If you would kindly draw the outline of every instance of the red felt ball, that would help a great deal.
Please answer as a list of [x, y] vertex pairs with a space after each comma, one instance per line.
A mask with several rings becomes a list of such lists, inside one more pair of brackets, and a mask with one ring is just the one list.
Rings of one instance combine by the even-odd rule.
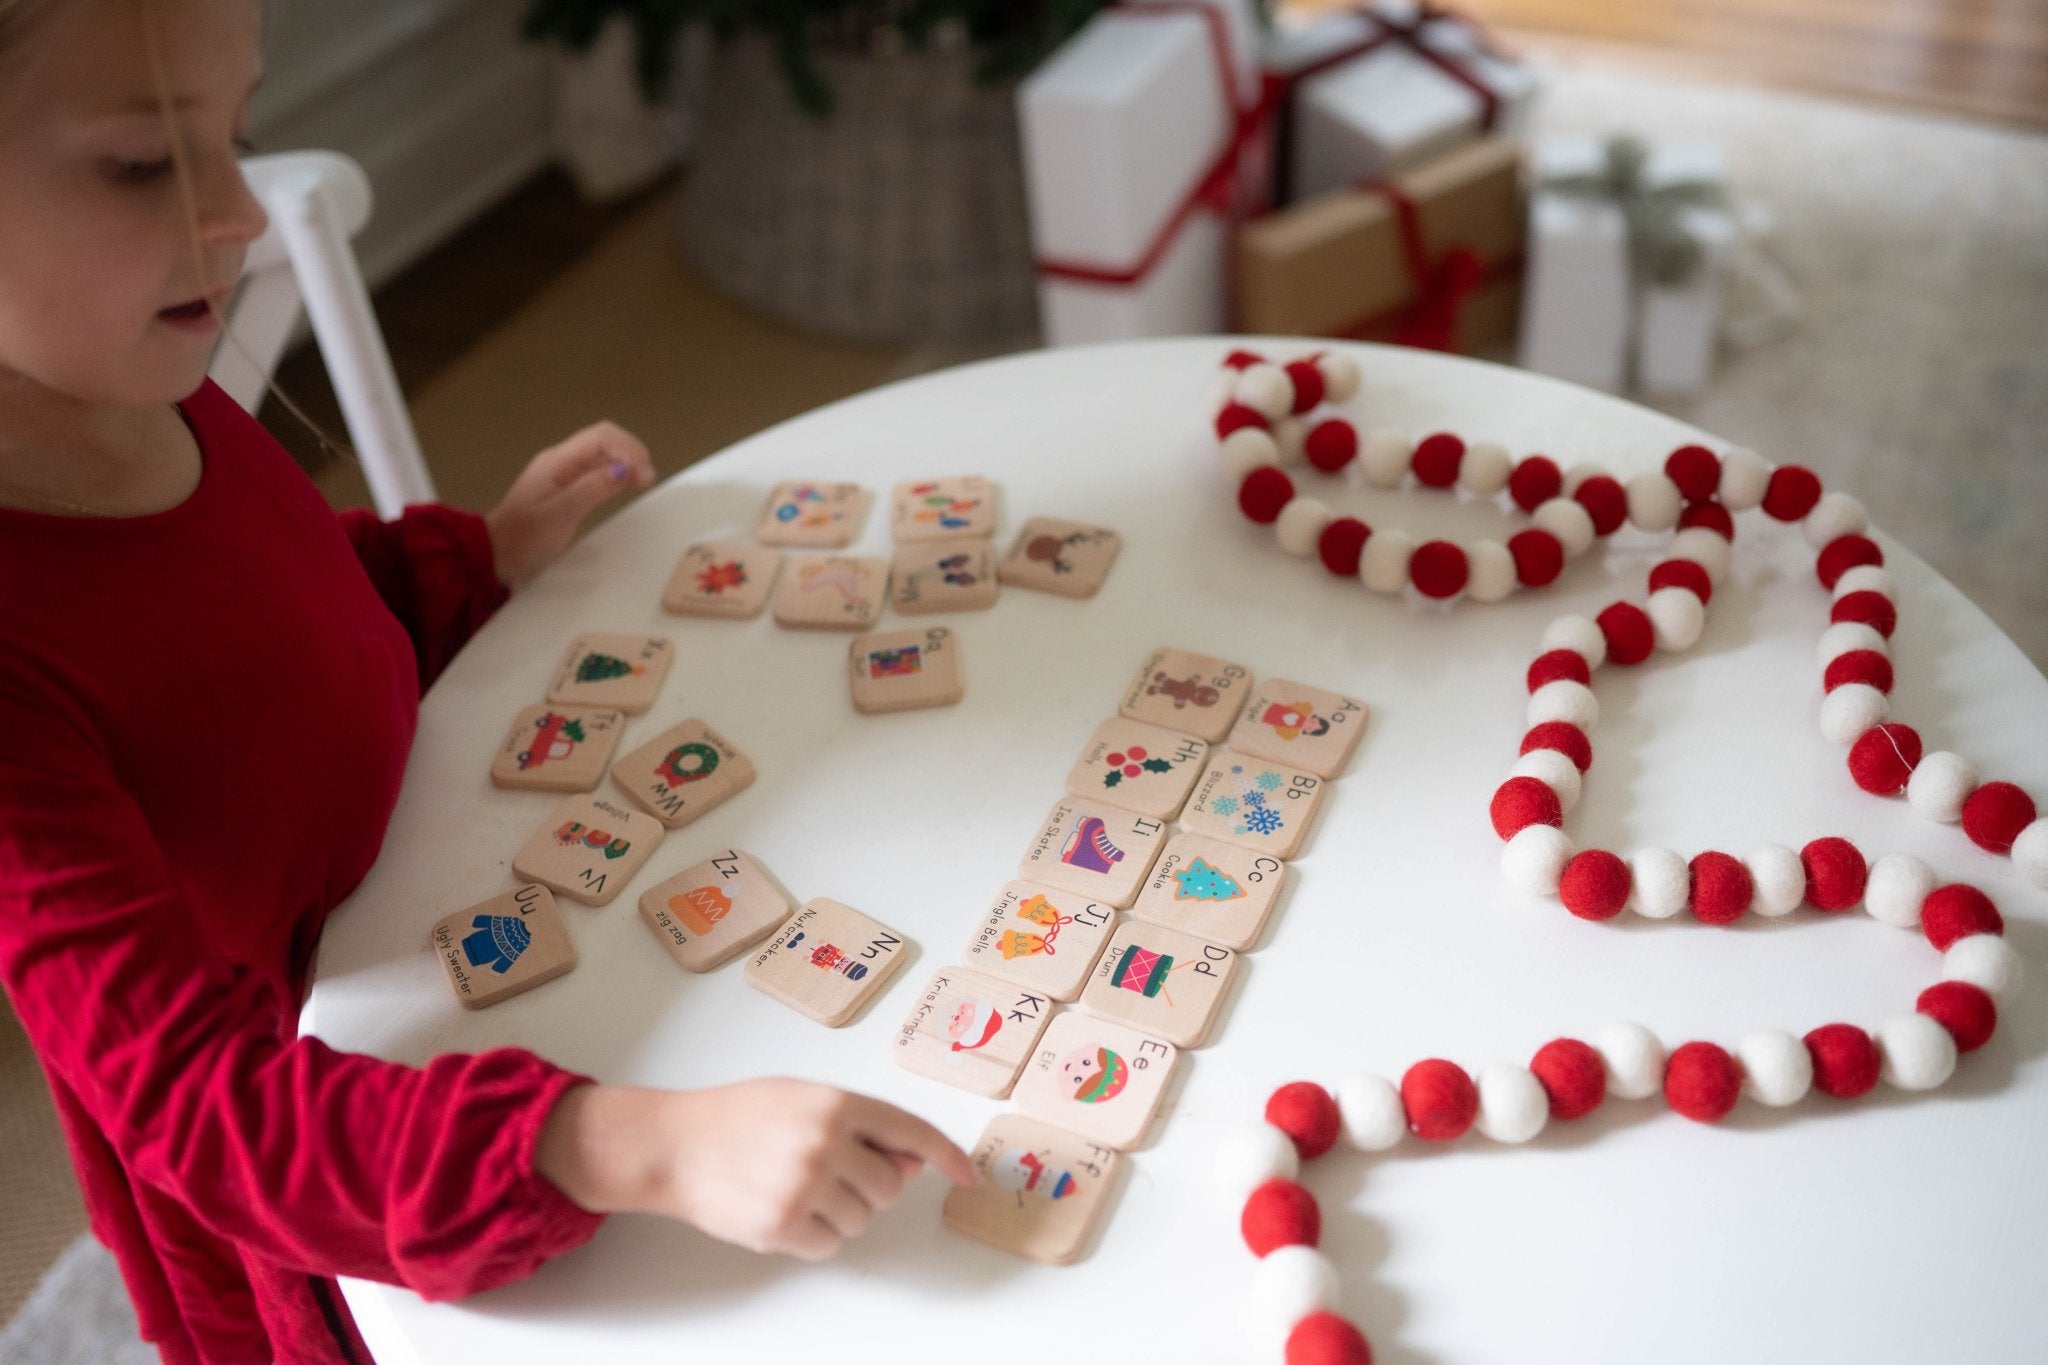
[[1678, 524], [1678, 530], [1702, 527], [1712, 530], [1724, 539], [1733, 542], [1735, 527], [1732, 515], [1725, 506], [1712, 499], [1688, 504], [1681, 514]]
[[1849, 593], [1833, 603], [1830, 615], [1831, 622], [1858, 622], [1869, 625], [1882, 636], [1889, 638], [1897, 627], [1897, 610], [1890, 598], [1876, 591], [1863, 590]]
[[1498, 788], [1490, 803], [1490, 814], [1493, 825], [1501, 839], [1508, 840], [1525, 827], [1538, 824], [1562, 827], [1561, 799], [1549, 785], [1532, 776], [1516, 776], [1510, 778]]
[[1266, 1121], [1289, 1135], [1302, 1159], [1312, 1159], [1328, 1151], [1335, 1141], [1341, 1124], [1339, 1108], [1333, 1097], [1315, 1082], [1299, 1081], [1280, 1086], [1269, 1098], [1264, 1113]]
[[1688, 502], [1698, 503], [1710, 498], [1717, 492], [1720, 475], [1720, 460], [1711, 450], [1699, 445], [1686, 445], [1675, 450], [1665, 461], [1664, 471]]
[[1525, 512], [1533, 512], [1535, 508], [1559, 494], [1564, 483], [1560, 467], [1546, 455], [1532, 454], [1517, 462], [1510, 475], [1508, 489], [1513, 502]]
[[1653, 592], [1669, 587], [1681, 587], [1693, 592], [1704, 605], [1710, 603], [1713, 593], [1712, 582], [1704, 567], [1695, 561], [1687, 559], [1664, 560], [1651, 569], [1648, 580], [1648, 589]]
[[1980, 786], [1965, 799], [1961, 814], [1962, 827], [1970, 839], [1984, 849], [1997, 853], [2009, 853], [2016, 838], [2037, 816], [2036, 804], [2024, 790], [2009, 781], [1994, 781]]
[[1738, 1064], [1728, 1052], [1713, 1043], [1695, 1041], [1684, 1044], [1670, 1054], [1664, 1073], [1664, 1093], [1671, 1108], [1685, 1117], [1704, 1123], [1716, 1122], [1732, 1110], [1740, 1092], [1741, 1076]]
[[1284, 1357], [1285, 1365], [1372, 1365], [1373, 1357], [1369, 1342], [1356, 1326], [1335, 1313], [1321, 1311], [1305, 1316], [1293, 1326], [1286, 1341]]
[[1558, 1038], [1538, 1049], [1529, 1068], [1543, 1086], [1549, 1098], [1551, 1117], [1562, 1120], [1575, 1120], [1598, 1107], [1605, 1095], [1605, 1067], [1599, 1053], [1586, 1043], [1570, 1038]]
[[1842, 685], [1853, 682], [1871, 686], [1888, 695], [1894, 686], [1894, 672], [1889, 658], [1884, 654], [1871, 650], [1852, 650], [1838, 656], [1828, 664], [1824, 674], [1824, 689], [1830, 692]]
[[1734, 922], [1748, 910], [1754, 895], [1753, 879], [1745, 864], [1734, 856], [1719, 851], [1706, 851], [1695, 856], [1690, 862], [1691, 880], [1689, 903], [1693, 915], [1705, 924], [1722, 925]]
[[1533, 693], [1549, 682], [1564, 679], [1587, 685], [1591, 683], [1591, 670], [1583, 655], [1572, 649], [1553, 649], [1538, 657], [1529, 667], [1526, 677], [1528, 692]]
[[1279, 1247], [1293, 1245], [1317, 1247], [1320, 1235], [1320, 1210], [1314, 1196], [1298, 1183], [1282, 1179], [1271, 1179], [1258, 1186], [1246, 1200], [1240, 1219], [1241, 1235], [1255, 1256], [1262, 1258]]
[[1588, 737], [1580, 728], [1566, 721], [1546, 721], [1535, 726], [1526, 733], [1519, 751], [1522, 756], [1540, 748], [1555, 749], [1570, 758], [1582, 774], [1589, 769], [1593, 760], [1593, 754]]
[[1617, 601], [1600, 612], [1595, 619], [1606, 640], [1609, 661], [1625, 665], [1637, 664], [1648, 658], [1655, 647], [1655, 630], [1649, 616], [1639, 607], [1624, 601]]
[[1258, 353], [1243, 348], [1231, 352], [1222, 363], [1225, 368], [1240, 370], [1248, 368], [1252, 365], [1264, 362], [1264, 357]]
[[1411, 556], [1409, 566], [1410, 578], [1420, 593], [1433, 599], [1448, 599], [1463, 590], [1469, 578], [1469, 562], [1463, 549], [1452, 542], [1437, 540], [1426, 542], [1418, 547]]
[[1252, 470], [1243, 478], [1238, 494], [1239, 505], [1248, 518], [1259, 524], [1267, 524], [1276, 520], [1282, 510], [1293, 497], [1295, 492], [1291, 479], [1276, 466], [1264, 465]]
[[1767, 514], [1782, 522], [1793, 522], [1804, 518], [1818, 502], [1822, 493], [1822, 483], [1811, 470], [1799, 465], [1784, 465], [1776, 468], [1771, 475], [1761, 506]]
[[1835, 1023], [1818, 1027], [1804, 1035], [1804, 1042], [1812, 1060], [1813, 1085], [1824, 1093], [1839, 1098], [1854, 1098], [1871, 1090], [1879, 1078], [1881, 1059], [1875, 1043], [1864, 1030], [1846, 1023]]
[[1304, 452], [1309, 463], [1319, 470], [1333, 473], [1343, 468], [1356, 456], [1358, 449], [1357, 431], [1351, 422], [1342, 418], [1328, 418], [1309, 429], [1304, 439]]
[[1400, 1090], [1409, 1128], [1419, 1137], [1431, 1141], [1449, 1141], [1461, 1136], [1470, 1128], [1479, 1108], [1477, 1091], [1470, 1077], [1454, 1063], [1440, 1059], [1428, 1059], [1412, 1065], [1402, 1077]]
[[1293, 385], [1292, 413], [1296, 415], [1308, 412], [1322, 402], [1325, 395], [1325, 381], [1318, 365], [1312, 360], [1299, 360], [1282, 367]]
[[1554, 581], [1562, 570], [1565, 557], [1562, 543], [1549, 531], [1533, 527], [1519, 532], [1509, 540], [1507, 546], [1515, 562], [1518, 580], [1525, 586], [1540, 587]]
[[1954, 1037], [1959, 1052], [1970, 1052], [1983, 1045], [1994, 1032], [1997, 1021], [1996, 1006], [1990, 995], [1979, 987], [1963, 981], [1943, 981], [1924, 990], [1916, 1000], [1916, 1010], [1939, 1021]]
[[1628, 864], [1614, 853], [1599, 849], [1589, 849], [1577, 853], [1567, 862], [1560, 879], [1559, 895], [1567, 910], [1579, 918], [1597, 921], [1611, 919], [1624, 908], [1632, 885], [1632, 875]]
[[1456, 483], [1466, 444], [1457, 435], [1439, 432], [1426, 436], [1415, 446], [1412, 458], [1412, 468], [1418, 482], [1428, 487], [1447, 488]]
[[1813, 840], [1805, 845], [1800, 854], [1806, 877], [1805, 897], [1808, 903], [1822, 911], [1840, 911], [1853, 908], [1863, 897], [1868, 875], [1867, 863], [1860, 851], [1846, 839], [1831, 836]]
[[1318, 554], [1326, 568], [1333, 574], [1344, 577], [1355, 576], [1358, 569], [1363, 547], [1371, 533], [1370, 526], [1355, 518], [1343, 517], [1331, 522], [1325, 529], [1318, 543]]
[[1262, 430], [1270, 430], [1270, 423], [1264, 414], [1248, 405], [1233, 402], [1220, 409], [1215, 420], [1215, 430], [1219, 440], [1226, 438], [1234, 431], [1246, 427], [1255, 427]]
[[1946, 952], [1953, 943], [1961, 938], [1980, 933], [2003, 935], [2004, 926], [2001, 914], [1986, 895], [1968, 884], [1953, 883], [1936, 887], [1922, 904], [1921, 925], [1926, 938], [1937, 951]]
[[1903, 791], [1923, 752], [1921, 739], [1911, 727], [1896, 723], [1873, 726], [1854, 742], [1848, 755], [1848, 765], [1852, 778], [1861, 789], [1875, 795], [1895, 795]]
[[1841, 576], [1851, 568], [1867, 565], [1881, 566], [1885, 561], [1880, 547], [1867, 537], [1857, 534], [1838, 536], [1820, 551], [1816, 561], [1816, 574], [1823, 587], [1832, 590]]
[[1594, 475], [1584, 480], [1572, 495], [1590, 515], [1596, 535], [1607, 536], [1617, 530], [1627, 520], [1627, 496], [1625, 488], [1619, 481], [1608, 475]]

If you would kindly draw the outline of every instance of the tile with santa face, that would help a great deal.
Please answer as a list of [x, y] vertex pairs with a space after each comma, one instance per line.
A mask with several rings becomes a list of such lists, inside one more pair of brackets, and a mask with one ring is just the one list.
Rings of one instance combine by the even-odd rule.
[[784, 482], [773, 489], [756, 530], [756, 538], [762, 545], [842, 548], [853, 543], [858, 536], [867, 509], [868, 493], [858, 485], [847, 483]]
[[1207, 1041], [1238, 966], [1239, 954], [1182, 932], [1143, 921], [1134, 921], [1118, 926], [1082, 993], [1081, 1007], [1097, 1015], [1146, 1030], [1181, 1048], [1195, 1048]]
[[977, 1185], [950, 1189], [941, 1215], [947, 1229], [1022, 1258], [1053, 1265], [1069, 1265], [1080, 1259], [1094, 1230], [1110, 1204], [1119, 1160], [1114, 1150], [1012, 1111], [995, 1116], [970, 1154], [982, 1177]]
[[515, 876], [544, 884], [557, 893], [587, 905], [602, 906], [615, 898], [655, 851], [665, 832], [659, 821], [603, 798], [583, 795], [570, 797], [557, 808], [511, 860]]
[[1283, 679], [1268, 679], [1257, 685], [1229, 737], [1228, 747], [1238, 752], [1299, 768], [1325, 779], [1338, 776], [1347, 765], [1367, 725], [1369, 710], [1364, 703], [1334, 692]]
[[1215, 750], [1179, 820], [1183, 830], [1226, 840], [1283, 859], [1294, 857], [1301, 848], [1327, 785], [1326, 780], [1309, 773], [1228, 750]]
[[780, 551], [741, 541], [705, 542], [689, 547], [680, 558], [661, 599], [663, 608], [672, 613], [742, 619], [757, 616], [766, 604], [784, 555]]
[[1131, 905], [1150, 870], [1164, 838], [1165, 826], [1159, 819], [1116, 809], [1091, 799], [1071, 798], [1058, 804], [1042, 823], [1020, 866], [1019, 876], [1080, 893], [1117, 909]]
[[738, 956], [772, 933], [795, 908], [782, 890], [756, 861], [737, 849], [727, 849], [661, 881], [638, 898], [643, 919], [679, 965], [692, 972], [707, 972]]
[[547, 693], [547, 700], [554, 704], [615, 707], [629, 715], [642, 714], [652, 706], [674, 658], [674, 643], [663, 637], [611, 634], [588, 634], [577, 637], [562, 657]]
[[1230, 730], [1239, 713], [1252, 679], [1243, 666], [1213, 657], [1171, 648], [1153, 650], [1126, 690], [1118, 711], [1121, 716], [1192, 734], [1212, 744], [1220, 742]]
[[1115, 908], [1062, 889], [1028, 881], [1014, 881], [1006, 885], [976, 927], [963, 956], [967, 965], [985, 974], [1043, 994], [1058, 1002], [1076, 999], [1115, 921]]
[[1163, 1097], [1179, 1058], [1179, 1051], [1171, 1041], [1117, 1022], [1068, 1009], [1050, 1022], [1016, 1084], [1012, 1101], [1025, 1112], [1108, 1147], [1127, 1151], [1141, 1144]]
[[894, 1037], [892, 1053], [899, 1065], [924, 1076], [994, 1099], [1006, 1096], [1052, 1014], [1050, 997], [964, 968], [947, 966], [933, 975]]
[[500, 788], [578, 792], [590, 791], [599, 783], [625, 725], [624, 713], [614, 708], [573, 707], [542, 704], [524, 708], [517, 717], [491, 766], [491, 781]]
[[1206, 742], [1161, 727], [1118, 717], [1099, 725], [1067, 778], [1067, 790], [1074, 795], [1163, 820], [1172, 819], [1184, 803], [1208, 753]]
[[1136, 918], [1183, 931], [1222, 947], [1240, 951], [1250, 949], [1258, 939], [1274, 907], [1286, 876], [1285, 865], [1272, 855], [1205, 835], [1179, 832], [1169, 840], [1131, 912]]

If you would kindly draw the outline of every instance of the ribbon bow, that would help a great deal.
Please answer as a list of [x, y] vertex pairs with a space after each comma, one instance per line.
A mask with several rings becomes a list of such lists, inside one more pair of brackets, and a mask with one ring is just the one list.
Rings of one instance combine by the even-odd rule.
[[1548, 177], [1540, 183], [1541, 190], [1592, 201], [1613, 203], [1622, 213], [1626, 225], [1632, 266], [1638, 276], [1660, 285], [1684, 285], [1694, 278], [1704, 262], [1703, 248], [1685, 223], [1686, 209], [1705, 208], [1732, 212], [1732, 201], [1719, 181], [1682, 180], [1650, 187], [1643, 177], [1650, 150], [1640, 138], [1622, 134], [1607, 140], [1600, 170]]

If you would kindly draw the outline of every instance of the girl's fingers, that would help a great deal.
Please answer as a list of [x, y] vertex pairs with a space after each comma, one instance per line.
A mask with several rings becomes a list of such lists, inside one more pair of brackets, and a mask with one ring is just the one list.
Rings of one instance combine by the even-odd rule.
[[819, 1216], [807, 1215], [792, 1227], [779, 1246], [769, 1248], [809, 1261], [822, 1261], [836, 1254], [845, 1240], [832, 1226]]
[[863, 1199], [871, 1210], [879, 1212], [893, 1205], [901, 1195], [906, 1177], [900, 1164], [889, 1155], [865, 1143], [856, 1143], [847, 1148], [839, 1164], [838, 1174], [841, 1180]]
[[930, 1163], [956, 1185], [969, 1186], [979, 1183], [979, 1173], [966, 1153], [930, 1123], [882, 1101], [870, 1100], [870, 1107], [861, 1114], [857, 1127], [859, 1136], [875, 1145]]
[[810, 1201], [812, 1215], [834, 1231], [842, 1241], [857, 1237], [866, 1231], [872, 1220], [873, 1210], [867, 1201], [853, 1188], [841, 1180], [828, 1177], [820, 1182]]

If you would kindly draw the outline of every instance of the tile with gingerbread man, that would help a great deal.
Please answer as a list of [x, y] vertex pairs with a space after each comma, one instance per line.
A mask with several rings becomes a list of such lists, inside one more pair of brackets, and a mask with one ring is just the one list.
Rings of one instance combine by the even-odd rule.
[[993, 1099], [1006, 1096], [1051, 1016], [1053, 1003], [1049, 996], [961, 967], [947, 966], [934, 973], [893, 1038], [891, 1052], [898, 1064], [916, 1073]]
[[866, 630], [879, 618], [887, 598], [890, 567], [886, 559], [855, 556], [791, 556], [774, 599], [773, 614], [778, 624], [793, 628]]
[[1122, 538], [1116, 531], [1103, 527], [1036, 516], [1027, 520], [998, 567], [998, 575], [1003, 583], [1076, 598], [1092, 597], [1100, 589], [1119, 553]]
[[600, 797], [586, 795], [571, 797], [557, 808], [514, 857], [511, 865], [516, 876], [543, 883], [558, 893], [587, 905], [600, 906], [615, 898], [655, 851], [665, 832], [659, 821]]
[[915, 481], [896, 485], [891, 497], [891, 534], [896, 543], [988, 539], [995, 531], [995, 495], [993, 485], [984, 477], [972, 475]]
[[1367, 704], [1337, 693], [1284, 679], [1266, 679], [1253, 688], [1248, 703], [1229, 736], [1228, 746], [1237, 752], [1296, 767], [1324, 778], [1334, 778], [1344, 770], [1365, 730], [1369, 714]]
[[1162, 727], [1118, 717], [1099, 725], [1066, 780], [1069, 793], [1163, 820], [1172, 819], [1186, 801], [1210, 748], [1206, 742]]
[[558, 704], [612, 707], [631, 715], [642, 714], [651, 707], [674, 659], [674, 644], [664, 637], [612, 634], [587, 634], [574, 639], [557, 668], [547, 694], [547, 701]]
[[1180, 831], [1170, 838], [1131, 912], [1137, 918], [1186, 932], [1196, 937], [1240, 952], [1256, 944], [1275, 906], [1286, 875], [1285, 865], [1273, 855], [1206, 835]]
[[670, 613], [740, 619], [756, 617], [764, 609], [783, 559], [781, 551], [742, 541], [720, 541], [695, 544], [684, 551], [662, 595], [661, 606]]
[[1008, 882], [977, 924], [963, 955], [966, 964], [982, 973], [1046, 995], [1057, 1002], [1076, 999], [1117, 918], [1115, 908], [1077, 893], [1031, 881]]
[[1159, 819], [1121, 810], [1092, 799], [1071, 798], [1056, 805], [1041, 825], [1020, 865], [1019, 877], [1074, 891], [1119, 909], [1131, 904], [1148, 875], [1164, 838], [1165, 826]]
[[1205, 834], [1283, 859], [1294, 857], [1299, 850], [1325, 791], [1326, 780], [1307, 772], [1227, 750], [1216, 750], [1212, 756], [1179, 820], [1184, 831]]
[[559, 706], [541, 703], [521, 710], [491, 765], [491, 781], [500, 788], [568, 792], [589, 791], [598, 785], [625, 725], [624, 713], [615, 708]]
[[467, 1009], [481, 1009], [555, 979], [573, 969], [578, 957], [566, 926], [547, 887], [529, 883], [445, 917], [434, 924], [429, 938], [460, 1003]]
[[1069, 1009], [1058, 1014], [1048, 1026], [1018, 1080], [1012, 1098], [1017, 1109], [1109, 1147], [1128, 1151], [1142, 1143], [1179, 1061], [1179, 1050], [1171, 1041], [1127, 1025]]
[[610, 770], [614, 783], [670, 830], [686, 826], [752, 785], [756, 776], [755, 764], [729, 740], [700, 719], [692, 718], [673, 726], [620, 758]]
[[699, 973], [710, 971], [755, 946], [786, 920], [795, 907], [772, 877], [752, 858], [736, 849], [727, 849], [663, 880], [639, 896], [639, 907], [643, 919], [676, 962], [686, 970]]
[[982, 1177], [976, 1185], [949, 1189], [941, 1216], [947, 1229], [1013, 1255], [1047, 1265], [1068, 1265], [1080, 1260], [1113, 1198], [1120, 1157], [1115, 1150], [1013, 1111], [995, 1115], [970, 1153]]
[[1119, 715], [1198, 736], [1211, 744], [1220, 742], [1230, 731], [1250, 689], [1251, 677], [1243, 665], [1171, 647], [1154, 650], [1126, 689], [1119, 708]]
[[842, 548], [853, 543], [858, 536], [869, 499], [866, 490], [852, 483], [782, 482], [773, 489], [756, 530], [756, 539], [763, 545], [794, 546], [817, 548]]

